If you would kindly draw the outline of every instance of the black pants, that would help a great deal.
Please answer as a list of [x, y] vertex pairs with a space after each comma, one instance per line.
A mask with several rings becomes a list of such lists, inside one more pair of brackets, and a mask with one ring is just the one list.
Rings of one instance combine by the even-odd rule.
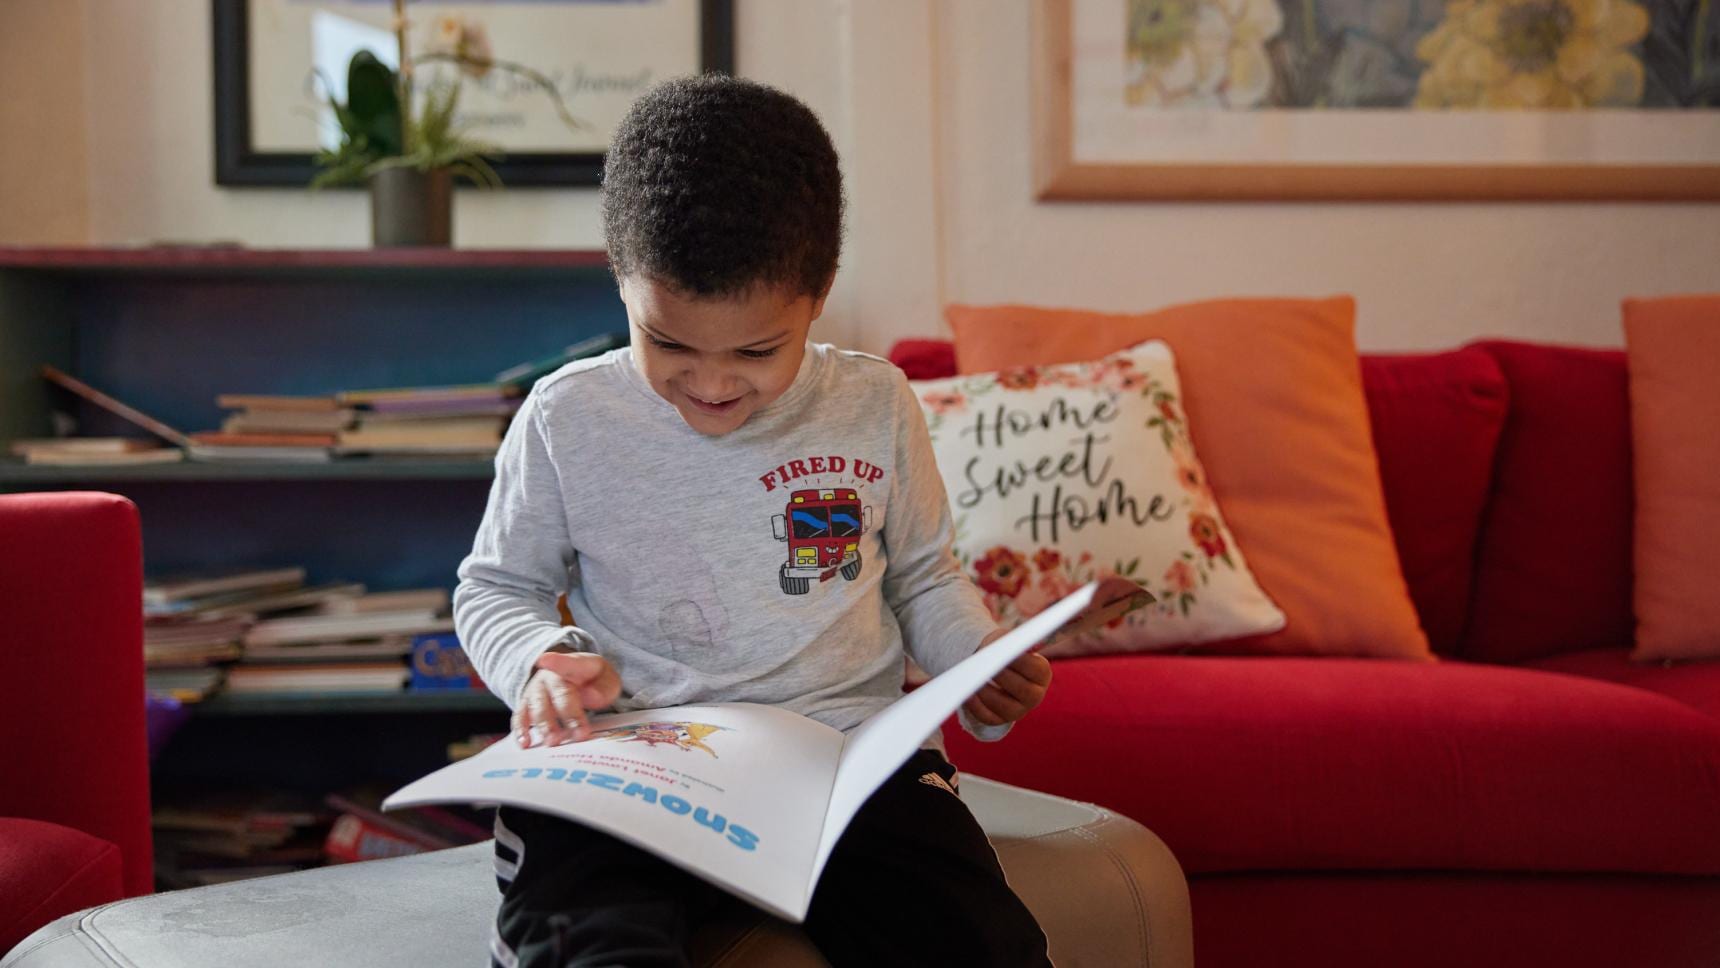
[[[813, 896], [804, 929], [833, 966], [933, 965], [1048, 966], [1047, 941], [1033, 917], [1009, 887], [983, 831], [954, 791], [956, 769], [935, 751], [921, 750], [879, 788], [860, 810], [834, 850]], [[497, 816], [496, 867], [503, 895], [491, 944], [492, 966], [686, 966], [685, 946], [692, 920], [741, 902], [655, 856], [581, 824], [505, 806]]]

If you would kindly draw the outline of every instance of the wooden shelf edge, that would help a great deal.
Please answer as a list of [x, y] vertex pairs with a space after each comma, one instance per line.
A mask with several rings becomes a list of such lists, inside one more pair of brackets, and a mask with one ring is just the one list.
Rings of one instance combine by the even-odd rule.
[[535, 269], [606, 268], [609, 260], [602, 249], [464, 249], [425, 247], [403, 248], [291, 249], [214, 245], [165, 245], [128, 247], [30, 247], [0, 246], [0, 269], [84, 270], [156, 270], [179, 271], [354, 269]]
[[487, 690], [446, 691], [295, 695], [285, 694], [254, 695], [241, 699], [221, 694], [187, 706], [195, 717], [209, 717], [456, 712], [486, 712], [507, 713], [507, 707]]

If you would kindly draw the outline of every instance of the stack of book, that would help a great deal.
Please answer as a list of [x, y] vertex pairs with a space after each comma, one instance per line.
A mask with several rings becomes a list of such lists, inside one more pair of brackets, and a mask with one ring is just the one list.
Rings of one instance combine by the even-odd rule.
[[352, 425], [355, 414], [332, 396], [292, 396], [225, 394], [217, 397], [217, 405], [232, 412], [224, 419], [220, 430], [192, 433], [191, 455], [196, 459], [216, 460], [227, 459], [252, 460], [328, 461], [341, 432]]
[[454, 387], [407, 388], [342, 392], [338, 400], [356, 410], [356, 427], [340, 432], [336, 453], [349, 454], [474, 457], [494, 455], [501, 441], [509, 418], [520, 404], [520, 390], [513, 384], [494, 383]]
[[30, 463], [74, 465], [159, 463], [184, 460], [322, 462], [344, 455], [427, 457], [488, 457], [496, 452], [508, 421], [536, 380], [574, 361], [627, 345], [626, 333], [609, 333], [583, 340], [551, 356], [523, 363], [498, 373], [491, 382], [473, 385], [355, 390], [328, 396], [289, 396], [258, 394], [223, 394], [216, 403], [230, 412], [218, 429], [188, 435], [50, 365], [39, 367], [43, 379], [152, 433], [173, 446], [128, 438], [65, 438], [17, 441], [12, 453]]
[[146, 582], [143, 596], [146, 679], [149, 690], [185, 701], [199, 701], [219, 686], [222, 676], [219, 664], [239, 658], [244, 633], [259, 616], [362, 593], [362, 585], [337, 585], [314, 589], [304, 587], [304, 568], [290, 567], [159, 577]]
[[85, 466], [148, 464], [181, 462], [185, 453], [178, 448], [164, 446], [159, 440], [130, 437], [64, 437], [14, 440], [10, 447], [11, 454], [32, 465]]
[[185, 701], [197, 701], [207, 696], [221, 681], [219, 664], [237, 659], [241, 651], [241, 642], [246, 626], [244, 620], [215, 618], [205, 619], [192, 618], [172, 621], [146, 620], [144, 630], [144, 652], [147, 686], [151, 691]]
[[405, 661], [416, 637], [450, 632], [454, 625], [447, 615], [448, 595], [444, 588], [372, 593], [328, 602], [306, 612], [258, 620], [244, 635], [243, 656], [227, 673], [225, 694], [235, 700], [314, 695], [342, 695], [401, 692], [411, 675]]
[[223, 790], [219, 791], [176, 791], [163, 797], [151, 813], [157, 877], [167, 888], [202, 886], [320, 866], [324, 859], [323, 845], [334, 814], [313, 797], [274, 791]]

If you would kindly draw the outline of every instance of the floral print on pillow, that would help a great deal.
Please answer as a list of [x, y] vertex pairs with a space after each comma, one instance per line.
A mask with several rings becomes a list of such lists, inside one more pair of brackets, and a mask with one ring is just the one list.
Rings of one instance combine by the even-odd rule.
[[916, 384], [956, 524], [956, 552], [1001, 624], [1013, 627], [1088, 581], [1118, 573], [1146, 585], [1159, 601], [1117, 621], [1099, 633], [1055, 643], [1048, 654], [1161, 648], [1273, 631], [1283, 626], [1283, 615], [1260, 590], [1227, 528], [1193, 444], [1170, 349], [1156, 340], [1089, 363], [1015, 369]]

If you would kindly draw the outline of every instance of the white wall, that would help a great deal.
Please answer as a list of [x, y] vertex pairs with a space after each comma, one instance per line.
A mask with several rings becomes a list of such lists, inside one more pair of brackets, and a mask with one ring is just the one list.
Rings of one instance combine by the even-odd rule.
[[[1440, 347], [1489, 333], [1591, 344], [1619, 343], [1618, 300], [1625, 295], [1720, 289], [1720, 204], [1278, 204], [1036, 203], [1030, 185], [1029, 5], [1026, 0], [737, 0], [737, 64], [741, 73], [791, 90], [823, 117], [844, 156], [851, 210], [844, 267], [818, 336], [879, 352], [897, 337], [942, 332], [938, 307], [947, 301], [1019, 301], [1130, 310], [1219, 295], [1354, 293], [1361, 303], [1360, 341], [1367, 349]], [[204, 0], [81, 0], [87, 149], [85, 238], [91, 243], [232, 239], [259, 246], [357, 246], [367, 244], [367, 202], [361, 193], [216, 188], [213, 179], [208, 3]], [[601, 246], [595, 191], [514, 189], [498, 193], [460, 192], [454, 220], [457, 246]], [[19, 232], [17, 192], [0, 192], [1, 241], [56, 241]], [[0, 86], [11, 92], [31, 63], [0, 62]], [[76, 188], [44, 181], [52, 195], [77, 196]], [[42, 7], [60, 0], [12, 0]]]

